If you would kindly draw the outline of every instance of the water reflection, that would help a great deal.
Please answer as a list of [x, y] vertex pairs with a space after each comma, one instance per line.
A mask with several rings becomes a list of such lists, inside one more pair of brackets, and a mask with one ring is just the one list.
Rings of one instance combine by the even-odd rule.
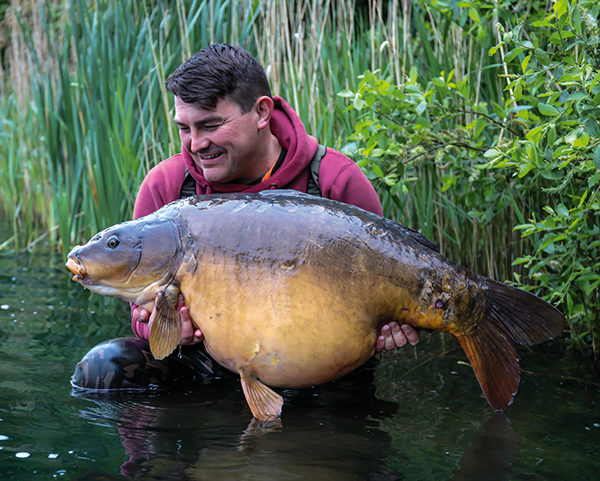
[[[158, 394], [143, 398], [140, 394], [122, 395], [84, 395], [94, 404], [78, 413], [91, 423], [116, 428], [124, 448], [127, 459], [121, 467], [121, 475], [136, 479], [210, 479], [229, 480], [248, 479], [277, 480], [310, 478], [316, 480], [400, 480], [400, 475], [385, 464], [391, 449], [391, 437], [378, 428], [378, 423], [398, 412], [397, 404], [376, 399], [373, 378], [375, 361], [341, 380], [311, 389], [283, 392], [287, 405], [281, 421], [268, 423], [253, 420], [245, 404], [238, 381], [223, 380], [183, 393]], [[73, 391], [74, 395], [81, 396], [81, 392]]]
[[[144, 480], [160, 479], [187, 480], [240, 480], [244, 479], [281, 480], [289, 479], [394, 481], [404, 479], [389, 463], [392, 438], [378, 427], [398, 413], [398, 404], [377, 399], [374, 394], [373, 370], [375, 362], [343, 379], [317, 388], [285, 392], [287, 404], [283, 419], [273, 422], [261, 422], [251, 418], [238, 383], [230, 380], [222, 380], [192, 391], [149, 396], [139, 394], [83, 395], [94, 404], [78, 414], [92, 423], [116, 429], [121, 439], [126, 459], [121, 468], [121, 475], [130, 478]], [[510, 479], [515, 473], [513, 466], [519, 450], [519, 437], [505, 414], [491, 414], [477, 433], [465, 442], [472, 447], [460, 457], [460, 468], [455, 470], [451, 479], [458, 481]], [[89, 473], [83, 480], [100, 479]], [[78, 390], [73, 395], [83, 396]]]
[[460, 350], [443, 352], [440, 345], [421, 343], [416, 351], [383, 356], [373, 375], [372, 365], [338, 381], [318, 388], [285, 392], [286, 403], [281, 426], [254, 425], [238, 381], [179, 388], [169, 393], [83, 398], [72, 396], [69, 379], [76, 364], [91, 347], [104, 340], [131, 335], [128, 308], [77, 288], [63, 269], [47, 267], [53, 263], [45, 257], [0, 257], [0, 480], [58, 479], [99, 480], [122, 479], [172, 480], [217, 479], [349, 479], [384, 480], [517, 479], [597, 479], [600, 454], [600, 386], [598, 365], [575, 354], [569, 357], [557, 341], [521, 351], [524, 374], [517, 398], [505, 416], [492, 414]]
[[519, 448], [519, 437], [517, 433], [512, 427], [512, 423], [505, 414], [498, 413], [490, 416], [485, 422], [483, 427], [478, 433], [470, 450], [466, 452], [461, 461], [462, 467], [454, 473], [453, 481], [483, 480], [490, 481], [510, 479], [515, 472], [512, 464], [516, 461]]

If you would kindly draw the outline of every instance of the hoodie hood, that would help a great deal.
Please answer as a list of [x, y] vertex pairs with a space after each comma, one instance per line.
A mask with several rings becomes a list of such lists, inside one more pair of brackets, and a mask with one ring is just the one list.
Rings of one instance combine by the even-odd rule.
[[182, 145], [182, 153], [185, 165], [192, 176], [204, 191], [199, 193], [257, 192], [270, 189], [292, 188], [294, 184], [308, 181], [308, 171], [307, 167], [314, 155], [318, 147], [318, 141], [313, 137], [308, 135], [302, 122], [290, 105], [282, 98], [274, 96], [275, 108], [270, 123], [270, 130], [278, 139], [287, 152], [284, 162], [271, 177], [262, 182], [252, 185], [228, 183], [208, 182], [204, 177], [201, 169]]

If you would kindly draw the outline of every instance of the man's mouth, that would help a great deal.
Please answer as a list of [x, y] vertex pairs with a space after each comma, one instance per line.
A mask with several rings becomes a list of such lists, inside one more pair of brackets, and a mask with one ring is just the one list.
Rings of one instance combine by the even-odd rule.
[[215, 154], [211, 154], [199, 155], [199, 157], [203, 160], [209, 161], [217, 158], [221, 156], [223, 154], [221, 153], [217, 153]]

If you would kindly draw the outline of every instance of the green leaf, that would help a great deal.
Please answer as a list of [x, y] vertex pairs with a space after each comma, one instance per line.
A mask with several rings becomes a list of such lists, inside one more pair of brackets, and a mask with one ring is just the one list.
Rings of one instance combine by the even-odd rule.
[[542, 115], [549, 116], [555, 116], [559, 114], [559, 111], [554, 107], [541, 102], [537, 106], [539, 111]]
[[388, 82], [384, 81], [380, 81], [377, 85], [377, 90], [381, 96], [387, 96], [388, 94], [388, 90], [390, 86], [390, 84]]
[[405, 170], [405, 166], [403, 162], [399, 161], [396, 165], [396, 170], [398, 177], [402, 177], [404, 174]]
[[554, 3], [553, 7], [554, 11], [556, 14], [556, 18], [559, 18], [566, 13], [567, 13], [568, 4], [568, 0], [558, 0]]
[[564, 175], [561, 172], [552, 170], [541, 170], [541, 175], [545, 178], [549, 180], [558, 180], [563, 179]]
[[480, 23], [481, 20], [478, 12], [476, 8], [470, 7], [468, 11], [468, 14], [471, 19], [472, 20], [476, 23]]
[[484, 157], [494, 159], [500, 156], [501, 156], [501, 152], [496, 149], [489, 149], [484, 153]]
[[374, 106], [376, 99], [376, 95], [371, 92], [369, 92], [369, 93], [365, 95], [364, 100], [366, 104], [369, 108], [372, 108]]
[[416, 83], [418, 76], [418, 72], [415, 66], [412, 66], [410, 70], [409, 76], [410, 76], [411, 83]]
[[589, 118], [584, 124], [585, 130], [591, 138], [592, 137], [598, 137], [600, 133], [600, 130], [598, 126], [598, 122], [597, 120], [593, 118]]
[[390, 191], [390, 195], [394, 196], [398, 194], [402, 188], [403, 183], [401, 182], [399, 182], [397, 183], [391, 187]]
[[553, 158], [556, 158], [562, 155], [566, 155], [571, 153], [573, 151], [572, 150], [571, 146], [567, 145], [562, 145], [555, 149], [555, 150], [553, 154]]
[[562, 31], [553, 33], [550, 38], [550, 41], [557, 44], [563, 42], [561, 41], [574, 36], [576, 35], [573, 32], [564, 30]]
[[526, 163], [521, 165], [521, 167], [519, 171], [518, 178], [522, 178], [530, 172], [535, 166], [533, 163]]
[[528, 157], [533, 163], [534, 165], [538, 165], [538, 161], [537, 150], [534, 143], [532, 142], [528, 142], [525, 146], [526, 153]]
[[544, 250], [548, 248], [552, 242], [554, 236], [548, 235], [546, 235], [543, 240], [543, 242], [539, 248], [539, 250]]
[[521, 65], [523, 73], [526, 73], [529, 62], [531, 58], [532, 54], [528, 54], [530, 55], [526, 56]]
[[562, 203], [557, 206], [556, 210], [559, 215], [564, 217], [568, 217], [569, 215], [569, 211], [564, 204], [563, 205]]
[[522, 98], [522, 84], [520, 81], [516, 86], [514, 90], [514, 97], [516, 101], [520, 101]]
[[526, 263], [530, 263], [532, 259], [531, 257], [522, 257], [515, 259], [512, 264], [514, 266]]
[[491, 56], [493, 56], [497, 51], [499, 49], [507, 42], [505, 42], [504, 41], [489, 49], [488, 55]]
[[600, 170], [600, 145], [596, 147], [596, 148], [593, 155], [593, 162], [596, 169]]
[[554, 125], [551, 125], [550, 130], [549, 128], [547, 137], [548, 141], [548, 145], [550, 146], [553, 146], [555, 142], [556, 138], [556, 130]]
[[379, 165], [375, 164], [371, 164], [371, 169], [378, 177], [383, 178], [384, 176], [383, 172]]
[[505, 56], [505, 62], [509, 62], [514, 59], [517, 55], [528, 49], [525, 47], [517, 47], [508, 52]]
[[547, 217], [542, 223], [545, 227], [549, 229], [553, 229], [556, 228], [556, 223], [554, 218], [552, 217]]
[[575, 140], [574, 144], [572, 145], [575, 147], [586, 147], [589, 142], [590, 138], [589, 134], [587, 132], [583, 132], [581, 136]]
[[573, 26], [580, 36], [581, 34], [582, 36], [581, 23], [581, 14], [579, 8], [574, 8], [572, 14], [572, 22]]
[[347, 89], [342, 89], [337, 95], [340, 97], [347, 98], [351, 98], [355, 96], [355, 94], [351, 91]]
[[355, 97], [353, 104], [355, 109], [358, 110], [360, 110], [365, 106], [365, 102], [359, 97]]
[[597, 167], [598, 171], [598, 172], [588, 179], [588, 186], [591, 188], [595, 187], [596, 185], [600, 183], [600, 167]]
[[421, 115], [425, 110], [427, 106], [427, 102], [423, 101], [415, 108], [415, 112], [419, 115]]
[[542, 125], [541, 125], [533, 129], [526, 134], [526, 138], [536, 143], [539, 141], [540, 135], [541, 132], [544, 126]]

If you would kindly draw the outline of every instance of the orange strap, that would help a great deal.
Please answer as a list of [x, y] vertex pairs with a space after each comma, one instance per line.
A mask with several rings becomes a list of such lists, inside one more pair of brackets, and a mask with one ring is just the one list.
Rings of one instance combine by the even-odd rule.
[[261, 180], [261, 182], [262, 182], [270, 178], [273, 170], [276, 164], [276, 163], [272, 165], [272, 166], [269, 170], [263, 177]]

